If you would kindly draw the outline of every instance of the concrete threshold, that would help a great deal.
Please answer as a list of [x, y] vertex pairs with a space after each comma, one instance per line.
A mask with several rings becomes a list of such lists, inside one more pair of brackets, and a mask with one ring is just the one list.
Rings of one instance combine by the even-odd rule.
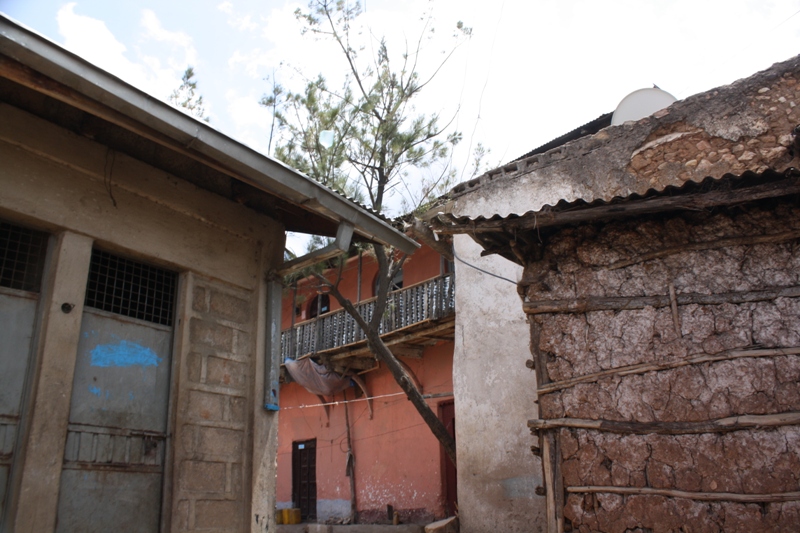
[[424, 526], [417, 524], [383, 525], [379, 524], [328, 525], [323, 524], [299, 524], [295, 525], [277, 525], [277, 533], [424, 533]]

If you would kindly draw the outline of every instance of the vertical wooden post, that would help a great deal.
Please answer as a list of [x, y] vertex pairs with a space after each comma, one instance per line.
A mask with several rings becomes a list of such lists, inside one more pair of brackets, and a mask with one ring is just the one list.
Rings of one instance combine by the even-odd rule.
[[[564, 494], [563, 479], [560, 472], [561, 456], [558, 435], [558, 428], [539, 431], [543, 474], [546, 491], [546, 497], [547, 533], [563, 533], [564, 527], [563, 509], [564, 505]], [[539, 350], [540, 326], [534, 317], [529, 317], [531, 343], [530, 347], [535, 366], [537, 389], [550, 382], [546, 364], [546, 355]]]
[[362, 251], [360, 248], [358, 253], [357, 284], [357, 303], [360, 303], [362, 298], [362, 290], [361, 286], [362, 282], [362, 272], [363, 274], [362, 265]]

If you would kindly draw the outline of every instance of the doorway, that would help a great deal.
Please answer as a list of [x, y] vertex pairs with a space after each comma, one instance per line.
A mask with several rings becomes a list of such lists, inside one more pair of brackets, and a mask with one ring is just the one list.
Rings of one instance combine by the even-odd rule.
[[[458, 507], [457, 488], [457, 472], [456, 467], [447, 455], [442, 448], [442, 453], [444, 466], [443, 471], [443, 492], [445, 499], [445, 511], [449, 517], [457, 514]], [[453, 400], [439, 404], [439, 415], [448, 432], [454, 440], [456, 436], [455, 431], [455, 410]]]
[[292, 498], [295, 506], [300, 509], [302, 520], [316, 520], [316, 439], [293, 442], [292, 453]]

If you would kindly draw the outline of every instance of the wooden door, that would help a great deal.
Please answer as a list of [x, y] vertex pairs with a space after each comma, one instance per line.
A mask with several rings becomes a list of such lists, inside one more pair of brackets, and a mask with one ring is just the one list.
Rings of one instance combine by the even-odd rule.
[[301, 510], [301, 519], [306, 520], [316, 520], [316, 439], [293, 442], [292, 459], [292, 486], [294, 505]]
[[[457, 512], [457, 472], [456, 467], [447, 455], [442, 448], [443, 461], [444, 465], [443, 472], [443, 493], [445, 497], [445, 510], [448, 516], [454, 516]], [[439, 405], [440, 418], [455, 441], [455, 410], [453, 401], [445, 402]]]

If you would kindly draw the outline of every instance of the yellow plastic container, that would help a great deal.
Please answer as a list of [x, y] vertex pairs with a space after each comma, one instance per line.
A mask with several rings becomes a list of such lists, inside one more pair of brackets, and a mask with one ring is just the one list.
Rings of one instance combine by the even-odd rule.
[[283, 524], [283, 514], [282, 509], [278, 509], [275, 514], [276, 522], [277, 526]]
[[301, 523], [301, 513], [299, 508], [294, 508], [290, 509], [286, 508], [280, 510], [281, 520], [279, 523], [290, 525], [299, 524]]

